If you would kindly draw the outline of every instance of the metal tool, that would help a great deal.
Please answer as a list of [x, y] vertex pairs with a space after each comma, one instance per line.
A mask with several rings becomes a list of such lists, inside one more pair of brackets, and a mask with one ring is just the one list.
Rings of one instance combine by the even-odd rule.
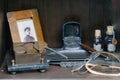
[[56, 51], [53, 49], [47, 46], [45, 46], [45, 48], [61, 56], [67, 59], [69, 58], [65, 55]]

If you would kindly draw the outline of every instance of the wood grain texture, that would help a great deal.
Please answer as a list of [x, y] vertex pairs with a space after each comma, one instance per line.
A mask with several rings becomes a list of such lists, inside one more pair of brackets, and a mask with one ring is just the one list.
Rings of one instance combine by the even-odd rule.
[[4, 22], [5, 18], [4, 20], [5, 17], [4, 12], [5, 14], [4, 9], [4, 1], [1, 1], [0, 6], [0, 67], [2, 63], [3, 62], [6, 50], [6, 39], [5, 34], [6, 36], [5, 32], [6, 32], [4, 25], [5, 26]]
[[[91, 46], [92, 47], [93, 40], [94, 36], [94, 30], [97, 28], [102, 29], [103, 35], [104, 36], [106, 26], [109, 24], [111, 24], [111, 14], [107, 14], [110, 13], [111, 13], [111, 0], [34, 0], [30, 0], [29, 2], [26, 0], [23, 1], [19, 0], [7, 0], [7, 5], [6, 7], [7, 11], [13, 11], [27, 9], [35, 8], [38, 9], [39, 15], [41, 22], [43, 33], [45, 40], [51, 48], [52, 47], [62, 47], [62, 27], [64, 23], [71, 20], [75, 21], [80, 22], [80, 23], [82, 27], [82, 42]], [[15, 3], [17, 4], [13, 4], [13, 2]]]
[[118, 51], [120, 51], [120, 47], [119, 49], [120, 45], [120, 41], [119, 43], [120, 39], [120, 4], [119, 6], [120, 1], [118, 0], [112, 0], [112, 16], [113, 24], [115, 28], [116, 33], [116, 37], [118, 41], [117, 47]]

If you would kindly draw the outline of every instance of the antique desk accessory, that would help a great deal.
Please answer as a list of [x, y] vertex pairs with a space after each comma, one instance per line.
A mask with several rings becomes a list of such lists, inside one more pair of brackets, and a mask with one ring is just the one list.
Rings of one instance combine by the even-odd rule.
[[38, 14], [36, 9], [32, 9], [30, 10], [26, 10], [10, 12], [7, 13], [7, 16], [10, 28], [12, 40], [13, 42], [13, 50], [15, 58], [12, 59], [7, 61], [7, 66], [8, 72], [15, 73], [19, 71], [25, 71], [38, 70], [42, 72], [46, 71], [48, 69], [49, 65], [47, 61], [42, 55], [42, 53], [46, 50], [43, 50], [44, 46], [45, 45], [39, 42], [44, 42], [44, 40], [43, 36], [40, 22]]
[[[74, 68], [70, 71], [73, 72], [82, 70], [83, 66], [84, 68], [85, 66], [86, 70], [84, 70], [84, 73], [88, 72], [99, 75], [108, 76], [120, 76], [120, 66], [119, 61], [120, 63], [120, 56], [116, 53], [113, 54], [113, 53], [101, 51], [96, 51], [88, 46], [86, 47], [87, 46], [83, 47], [91, 51], [92, 49], [92, 52], [90, 53], [92, 53], [89, 58], [89, 59], [85, 61], [82, 65], [76, 67], [72, 67]], [[105, 58], [109, 57], [109, 60]]]
[[[114, 51], [116, 51], [116, 47], [117, 41], [115, 37], [115, 32], [113, 28], [113, 26], [107, 26], [107, 30], [106, 34], [107, 34], [105, 38], [105, 47], [104, 45], [105, 50], [104, 48], [105, 51], [103, 51], [99, 49], [99, 50], [95, 48], [96, 50], [97, 51], [93, 51], [92, 54], [87, 62], [84, 64], [87, 70], [88, 71], [94, 74], [102, 75], [107, 76], [120, 76], [120, 63], [119, 65], [120, 61], [120, 56], [119, 54]], [[102, 56], [104, 57], [100, 57], [100, 55]], [[105, 52], [106, 50], [108, 52]]]
[[[81, 44], [82, 47], [87, 50], [90, 51], [91, 55], [89, 56], [88, 60], [87, 60], [82, 64], [78, 66], [72, 67], [74, 68], [70, 71], [72, 72], [79, 71], [80, 73], [80, 69], [81, 71], [84, 66], [86, 69], [84, 72], [84, 73], [89, 71], [91, 73], [99, 75], [110, 76], [120, 76], [120, 63], [119, 65], [120, 61], [120, 55], [118, 53], [114, 52], [106, 52], [102, 50], [101, 51], [99, 47], [99, 49], [94, 48], [94, 49], [88, 46], [89, 45]], [[116, 40], [115, 41], [117, 44]]]
[[[49, 56], [46, 58], [50, 60], [50, 64], [55, 65], [59, 65], [63, 67], [71, 67], [82, 64], [79, 62], [82, 62], [88, 58], [89, 54], [89, 52], [88, 52], [84, 49], [81, 47], [81, 28], [80, 23], [73, 21], [68, 21], [70, 22], [66, 22], [63, 26], [63, 31], [62, 29], [63, 35], [62, 33], [63, 37], [63, 48], [57, 49], [55, 49], [56, 52], [60, 54], [61, 54], [65, 55], [63, 56], [58, 55], [53, 52], [49, 52], [47, 56]], [[65, 56], [67, 57], [64, 57]]]
[[[88, 71], [91, 73], [99, 75], [110, 76], [120, 76], [120, 66], [119, 62], [120, 64], [120, 60], [119, 56], [114, 53], [107, 52], [101, 51], [97, 51], [93, 53], [88, 61], [86, 62], [85, 67], [87, 70]], [[109, 60], [105, 60], [107, 59], [105, 58], [98, 57], [102, 54], [107, 55], [108, 58], [109, 56]]]

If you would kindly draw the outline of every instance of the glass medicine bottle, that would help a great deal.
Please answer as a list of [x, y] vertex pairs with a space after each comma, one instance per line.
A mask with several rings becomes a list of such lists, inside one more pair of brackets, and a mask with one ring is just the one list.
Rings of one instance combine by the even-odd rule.
[[113, 26], [107, 26], [107, 28], [105, 40], [105, 51], [111, 52], [115, 52], [116, 48], [117, 40], [115, 38], [115, 34], [113, 28]]
[[101, 51], [102, 50], [102, 46], [101, 42], [102, 44], [101, 35], [101, 30], [97, 29], [95, 31], [95, 37], [93, 46], [96, 51]]

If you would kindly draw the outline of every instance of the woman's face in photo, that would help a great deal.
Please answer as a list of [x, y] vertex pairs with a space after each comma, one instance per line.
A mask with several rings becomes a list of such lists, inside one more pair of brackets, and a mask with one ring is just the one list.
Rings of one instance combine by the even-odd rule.
[[26, 29], [25, 34], [28, 35], [30, 34], [30, 30], [28, 29]]

